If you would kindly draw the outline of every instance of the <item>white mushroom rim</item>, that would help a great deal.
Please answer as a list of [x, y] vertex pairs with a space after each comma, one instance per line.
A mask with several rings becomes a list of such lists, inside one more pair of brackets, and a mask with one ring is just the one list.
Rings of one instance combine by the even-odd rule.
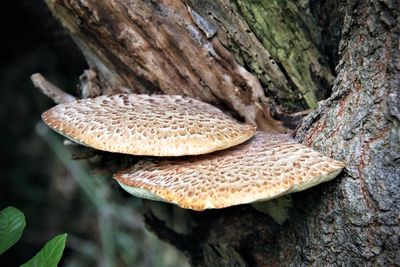
[[[336, 177], [343, 169], [338, 170], [333, 172], [325, 176], [321, 176], [316, 179], [314, 183], [307, 184], [307, 185], [302, 187], [300, 186], [295, 186], [288, 190], [269, 198], [253, 200], [252, 198], [247, 201], [243, 201], [239, 203], [233, 203], [229, 206], [262, 202], [278, 198], [282, 196], [297, 192], [303, 191], [321, 183], [329, 181]], [[138, 187], [130, 186], [124, 184], [118, 181], [118, 183], [121, 187], [123, 189], [130, 194], [134, 196], [139, 198], [168, 203], [174, 204], [180, 206], [180, 203], [172, 202], [166, 199], [164, 199], [156, 194], [146, 189]], [[204, 209], [212, 209], [221, 208], [214, 205], [212, 201], [206, 201], [204, 205]]]

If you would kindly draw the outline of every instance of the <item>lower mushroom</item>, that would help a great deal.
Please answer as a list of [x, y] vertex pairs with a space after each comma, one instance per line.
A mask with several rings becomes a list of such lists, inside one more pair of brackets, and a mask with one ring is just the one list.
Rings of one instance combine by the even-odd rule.
[[209, 154], [176, 160], [156, 159], [143, 159], [131, 168], [118, 172], [114, 176], [124, 190], [139, 197], [168, 202], [176, 204], [181, 207], [200, 211], [206, 209], [218, 208], [273, 199], [286, 194], [304, 190], [323, 182], [329, 181], [338, 175], [344, 167], [343, 163], [327, 157], [301, 144], [297, 143], [287, 135], [268, 134], [263, 132], [258, 132], [253, 138], [238, 146]]

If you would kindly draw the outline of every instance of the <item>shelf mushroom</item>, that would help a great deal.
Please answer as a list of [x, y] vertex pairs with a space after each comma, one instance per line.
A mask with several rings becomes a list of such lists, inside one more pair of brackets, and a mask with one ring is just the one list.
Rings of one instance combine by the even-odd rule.
[[143, 159], [131, 168], [116, 173], [114, 177], [124, 190], [138, 197], [173, 203], [181, 207], [200, 211], [205, 209], [222, 208], [235, 205], [267, 200], [294, 192], [301, 191], [332, 179], [340, 173], [344, 167], [343, 163], [327, 157], [295, 141], [286, 135], [272, 134], [258, 132], [253, 138], [243, 144], [224, 150], [215, 152], [211, 154], [185, 158], [186, 159]]
[[247, 124], [240, 124], [212, 105], [187, 97], [179, 96], [161, 95], [120, 94], [109, 96], [101, 96], [94, 98], [82, 99], [67, 103], [60, 104], [43, 113], [42, 118], [45, 123], [54, 130], [72, 140], [83, 145], [106, 151], [136, 155], [153, 156], [175, 156], [205, 154], [237, 145], [251, 138], [256, 132], [255, 126]]
[[105, 151], [147, 156], [174, 156], [193, 155], [190, 157], [169, 159], [161, 158], [145, 158], [130, 168], [119, 172], [113, 176], [124, 190], [138, 197], [173, 203], [181, 207], [200, 211], [206, 209], [218, 208], [273, 199], [294, 192], [303, 190], [332, 179], [342, 171], [344, 164], [325, 156], [295, 141], [287, 135], [257, 132], [254, 125], [240, 124], [215, 107], [188, 97], [164, 95], [119, 94], [78, 100], [58, 105], [43, 113], [42, 120], [54, 130], [78, 143]]

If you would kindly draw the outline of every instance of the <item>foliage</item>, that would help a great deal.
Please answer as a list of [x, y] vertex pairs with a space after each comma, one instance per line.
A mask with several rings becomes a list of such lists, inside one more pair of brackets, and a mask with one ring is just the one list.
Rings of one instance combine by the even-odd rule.
[[0, 211], [0, 255], [4, 253], [7, 250], [19, 240], [26, 225], [24, 213], [13, 207], [8, 207]]
[[49, 267], [56, 266], [60, 260], [66, 243], [67, 234], [61, 234], [56, 236], [47, 243], [33, 258], [26, 263], [20, 267]]
[[[26, 225], [25, 218], [24, 214], [19, 210], [13, 207], [8, 207], [0, 211], [0, 255], [3, 253], [13, 245], [19, 240]], [[30, 260], [26, 263], [21, 266], [23, 267], [51, 267], [56, 266], [60, 260], [65, 247], [66, 242], [67, 234], [60, 234], [55, 237], [45, 244], [45, 246]]]

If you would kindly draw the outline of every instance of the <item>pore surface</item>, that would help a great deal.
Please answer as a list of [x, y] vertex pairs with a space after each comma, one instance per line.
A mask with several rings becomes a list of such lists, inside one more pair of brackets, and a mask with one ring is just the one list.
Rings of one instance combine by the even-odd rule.
[[[202, 210], [210, 208], [221, 208], [230, 206], [275, 198], [285, 194], [303, 190], [325, 181], [333, 179], [344, 168], [344, 164], [340, 162], [327, 157], [301, 144], [297, 143], [286, 135], [280, 135], [259, 132], [247, 142], [235, 147], [207, 155], [192, 157], [180, 160], [150, 159], [141, 160], [131, 168], [122, 171], [114, 175], [115, 179], [126, 188], [140, 188], [147, 191], [147, 195], [153, 195], [150, 199], [160, 199], [164, 201], [174, 203], [182, 207], [197, 210]], [[129, 190], [132, 194], [135, 190]]]
[[194, 155], [207, 153], [237, 145], [251, 138], [255, 133], [255, 127], [251, 125], [241, 124], [211, 105], [188, 97], [164, 95], [148, 95], [121, 94], [109, 96], [102, 96], [95, 98], [78, 100], [70, 103], [57, 105], [42, 114], [43, 121], [53, 129], [63, 135], [81, 144], [105, 151], [137, 155], [168, 156]]

